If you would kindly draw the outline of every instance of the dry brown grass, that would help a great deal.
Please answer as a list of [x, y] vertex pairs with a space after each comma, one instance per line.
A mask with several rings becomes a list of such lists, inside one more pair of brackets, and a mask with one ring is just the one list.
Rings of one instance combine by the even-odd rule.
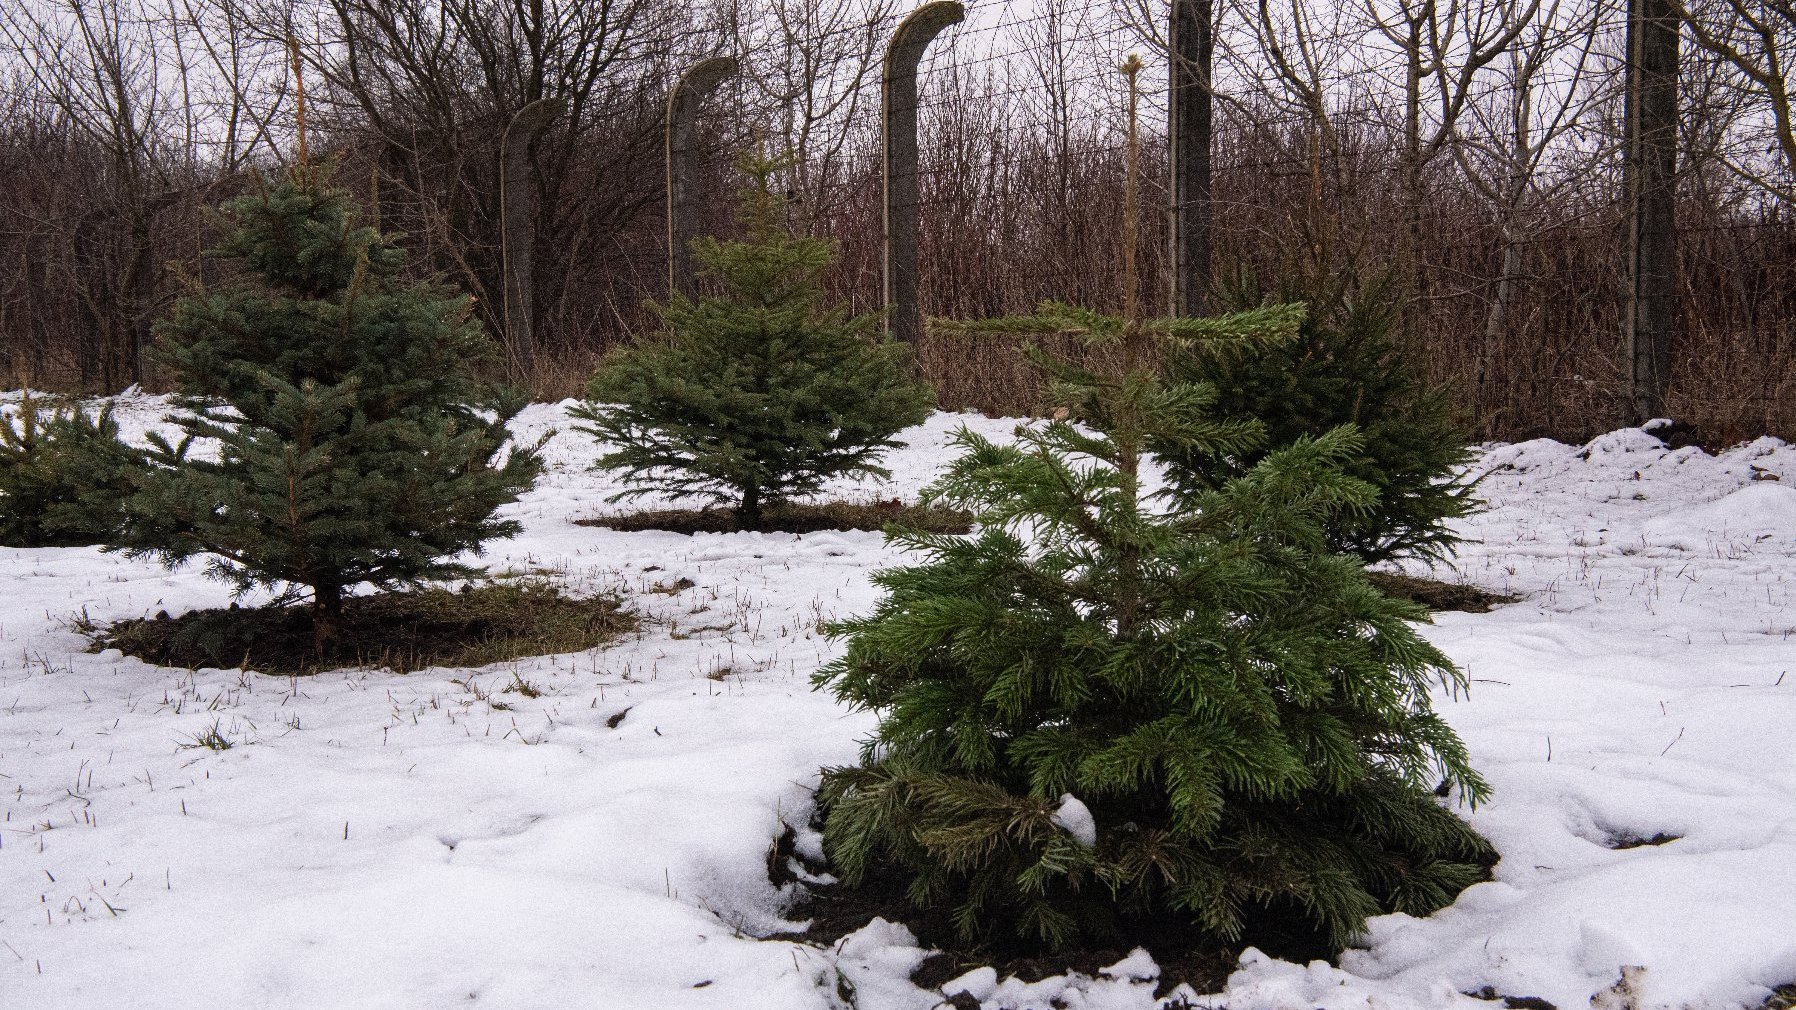
[[[896, 501], [868, 503], [831, 502], [819, 504], [786, 504], [766, 509], [761, 531], [805, 533], [833, 530], [881, 531], [894, 525], [925, 532], [963, 534], [972, 530], [972, 516], [950, 509], [906, 504]], [[666, 509], [593, 517], [576, 521], [582, 525], [628, 532], [663, 531], [690, 535], [698, 532], [723, 533], [740, 531], [731, 512], [721, 509]]]
[[1367, 575], [1370, 582], [1387, 596], [1419, 604], [1432, 611], [1457, 611], [1473, 613], [1486, 613], [1498, 605], [1516, 602], [1520, 598], [1493, 592], [1471, 585], [1444, 582], [1398, 573], [1370, 570]]
[[435, 666], [476, 667], [523, 657], [577, 652], [602, 646], [635, 627], [636, 622], [614, 594], [585, 599], [570, 598], [544, 579], [529, 579], [470, 586], [458, 591], [436, 588], [382, 593], [346, 599], [337, 640], [321, 655], [314, 648], [310, 608], [299, 606], [217, 609], [120, 621], [109, 625], [78, 624], [96, 651], [111, 648], [159, 666], [241, 668], [268, 674], [299, 675], [349, 667], [387, 668], [401, 673]]
[[1023, 354], [1023, 347], [1032, 343], [1055, 355], [1098, 370], [1109, 364], [1114, 351], [1090, 348], [1078, 337], [1067, 335], [976, 334], [928, 330], [914, 351], [920, 372], [937, 390], [939, 407], [949, 411], [971, 410], [993, 416], [1035, 416], [1052, 407], [1044, 400], [1042, 376]]
[[540, 355], [527, 364], [513, 363], [506, 380], [529, 391], [532, 399], [539, 402], [555, 402], [583, 396], [588, 382], [604, 355], [603, 351], [581, 348], [572, 348], [549, 354]]
[[1796, 982], [1776, 987], [1772, 994], [1757, 1010], [1796, 1010]]

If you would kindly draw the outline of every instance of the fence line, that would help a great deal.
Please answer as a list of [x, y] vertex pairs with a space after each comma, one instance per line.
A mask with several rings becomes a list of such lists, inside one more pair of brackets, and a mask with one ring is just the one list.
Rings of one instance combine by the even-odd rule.
[[[802, 156], [789, 178], [792, 225], [837, 239], [836, 294], [863, 311], [882, 306], [879, 62], [892, 29], [912, 8], [895, 0], [726, 0], [705, 9], [658, 0], [544, 4], [553, 32], [525, 32], [530, 5], [439, 5], [433, 0], [300, 0], [291, 23], [259, 24], [238, 0], [184, 0], [179, 19], [159, 0], [42, 0], [0, 21], [0, 372], [73, 388], [116, 389], [137, 372], [132, 353], [181, 284], [162, 264], [210, 277], [208, 205], [252, 185], [251, 170], [276, 171], [285, 153], [290, 86], [278, 50], [299, 31], [320, 140], [341, 163], [339, 179], [409, 243], [416, 265], [472, 291], [496, 331], [505, 290], [497, 137], [527, 101], [562, 97], [568, 108], [533, 144], [535, 372], [518, 375], [548, 395], [567, 391], [596, 352], [653, 325], [641, 303], [665, 290], [668, 241], [661, 161], [666, 92], [682, 69], [707, 56], [736, 54], [743, 69], [700, 108], [693, 129], [692, 228], [729, 233], [731, 157], [756, 132]], [[1429, 8], [1445, 41], [1418, 61], [1448, 68], [1411, 88], [1401, 8], [1307, 0], [1216, 3], [1211, 215], [1218, 277], [1250, 272], [1269, 282], [1302, 266], [1410, 276], [1416, 284], [1415, 331], [1435, 376], [1457, 382], [1481, 435], [1585, 434], [1614, 425], [1625, 385], [1621, 341], [1625, 272], [1621, 163], [1626, 12], [1617, 0], [1537, 7], [1494, 0]], [[1166, 3], [1041, 0], [1025, 12], [997, 0], [968, 0], [966, 21], [943, 32], [919, 65], [919, 292], [927, 312], [1015, 312], [1046, 296], [1120, 306], [1123, 81], [1115, 66], [1132, 51], [1153, 65], [1143, 78], [1145, 216], [1138, 255], [1143, 304], [1164, 305], [1169, 272]], [[1682, 81], [1674, 344], [1667, 407], [1717, 437], [1796, 429], [1796, 231], [1788, 222], [1789, 167], [1766, 147], [1769, 104], [1726, 62], [1690, 47]], [[52, 44], [108, 10], [125, 20], [114, 50]], [[1027, 400], [1010, 365], [986, 362], [1012, 386], [986, 389], [993, 403]], [[951, 370], [941, 345], [919, 350], [941, 377]]]

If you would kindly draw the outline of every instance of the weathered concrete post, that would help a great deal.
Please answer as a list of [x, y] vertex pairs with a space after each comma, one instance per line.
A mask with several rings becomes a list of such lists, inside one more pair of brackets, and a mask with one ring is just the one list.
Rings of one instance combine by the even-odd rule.
[[922, 335], [923, 319], [919, 300], [918, 267], [919, 222], [918, 93], [918, 68], [925, 50], [941, 31], [964, 20], [966, 11], [962, 3], [943, 0], [922, 5], [899, 25], [887, 49], [883, 77], [884, 190], [885, 294], [892, 335], [912, 344]]
[[1213, 125], [1211, 74], [1213, 51], [1213, 0], [1172, 0], [1169, 29], [1169, 136], [1172, 191], [1171, 208], [1171, 315], [1196, 317], [1204, 314], [1205, 294], [1211, 280], [1211, 149]]
[[520, 108], [502, 134], [500, 159], [501, 251], [503, 282], [503, 316], [506, 346], [514, 365], [526, 365], [534, 359], [533, 306], [533, 248], [535, 236], [535, 218], [531, 211], [532, 164], [528, 149], [537, 135], [561, 110], [564, 104], [560, 98], [544, 98]]
[[1628, 207], [1628, 291], [1624, 335], [1629, 359], [1630, 395], [1626, 409], [1632, 424], [1664, 416], [1677, 285], [1675, 206], [1678, 120], [1678, 17], [1670, 0], [1630, 0], [1628, 7], [1625, 115], [1624, 185]]
[[728, 56], [706, 59], [690, 67], [678, 80], [669, 97], [665, 128], [669, 291], [696, 298], [697, 286], [691, 251], [692, 240], [697, 237], [691, 206], [696, 185], [696, 167], [693, 162], [693, 136], [699, 104], [723, 81], [738, 72], [738, 60]]

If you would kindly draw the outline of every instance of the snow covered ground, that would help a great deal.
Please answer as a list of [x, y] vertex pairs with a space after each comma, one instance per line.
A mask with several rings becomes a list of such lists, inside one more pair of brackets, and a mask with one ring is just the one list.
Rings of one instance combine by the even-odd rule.
[[[604, 650], [471, 670], [351, 671], [295, 680], [224, 670], [163, 670], [111, 653], [92, 655], [66, 622], [80, 610], [99, 620], [223, 605], [224, 586], [87, 549], [0, 550], [0, 1008], [274, 1007], [329, 1008], [533, 1007], [928, 1010], [944, 1000], [905, 981], [922, 956], [903, 928], [878, 922], [830, 950], [756, 937], [780, 927], [784, 896], [766, 882], [765, 855], [784, 823], [804, 824], [817, 767], [850, 760], [873, 721], [809, 690], [808, 675], [834, 652], [817, 622], [871, 606], [868, 572], [898, 560], [873, 533], [681, 535], [610, 532], [571, 524], [605, 508], [606, 479], [585, 469], [597, 450], [569, 431], [550, 442], [551, 471], [513, 511], [527, 530], [487, 556], [495, 573], [553, 571], [578, 588], [626, 587], [647, 621], [641, 633]], [[1503, 1007], [1465, 992], [1537, 997], [1560, 1007], [1754, 1007], [1796, 970], [1796, 447], [1765, 439], [1713, 457], [1622, 430], [1580, 447], [1542, 441], [1488, 448], [1479, 463], [1493, 510], [1469, 523], [1458, 578], [1524, 597], [1487, 615], [1447, 614], [1427, 633], [1474, 678], [1471, 696], [1439, 701], [1495, 788], [1495, 800], [1467, 815], [1502, 851], [1495, 878], [1428, 920], [1384, 916], [1339, 967], [1273, 962], [1250, 951], [1222, 994], [1182, 994], [1228, 1010]], [[950, 984], [995, 1007], [1142, 1010], [1155, 1006], [1152, 963], [1137, 955], [1101, 977], [1002, 982], [987, 969]], [[1012, 422], [937, 414], [893, 457], [894, 482], [843, 489], [861, 497], [912, 496], [945, 459], [944, 439], [961, 422], [1000, 436]], [[162, 403], [135, 397], [121, 407], [128, 431], [154, 421]], [[545, 404], [519, 418], [525, 433], [566, 424]], [[193, 745], [214, 728], [235, 745], [223, 751]], [[1637, 966], [1628, 995], [1611, 992], [1624, 966]], [[542, 696], [504, 691], [521, 679]]]

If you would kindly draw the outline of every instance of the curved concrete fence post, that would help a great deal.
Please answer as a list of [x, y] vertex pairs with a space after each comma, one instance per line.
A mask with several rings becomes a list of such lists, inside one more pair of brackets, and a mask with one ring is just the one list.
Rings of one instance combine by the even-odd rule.
[[533, 306], [533, 251], [536, 221], [531, 211], [532, 163], [529, 150], [534, 139], [564, 107], [561, 98], [543, 98], [526, 105], [516, 113], [502, 134], [500, 160], [501, 246], [503, 281], [503, 315], [506, 347], [514, 365], [526, 365], [534, 359]]
[[1171, 172], [1171, 316], [1203, 316], [1211, 275], [1212, 238], [1211, 171], [1213, 120], [1212, 78], [1214, 13], [1212, 0], [1173, 0], [1169, 17], [1169, 149]]
[[703, 100], [725, 80], [738, 72], [738, 60], [725, 56], [706, 59], [686, 69], [672, 89], [667, 108], [665, 150], [666, 168], [669, 292], [696, 297], [697, 287], [690, 245], [696, 236], [691, 207], [696, 185], [696, 167], [693, 162], [692, 147], [698, 109]]
[[884, 65], [882, 116], [884, 143], [885, 237], [885, 295], [893, 336], [913, 344], [921, 335], [923, 322], [918, 291], [919, 198], [918, 117], [918, 69], [925, 50], [942, 31], [965, 20], [964, 4], [944, 0], [925, 4], [900, 23], [888, 47]]

